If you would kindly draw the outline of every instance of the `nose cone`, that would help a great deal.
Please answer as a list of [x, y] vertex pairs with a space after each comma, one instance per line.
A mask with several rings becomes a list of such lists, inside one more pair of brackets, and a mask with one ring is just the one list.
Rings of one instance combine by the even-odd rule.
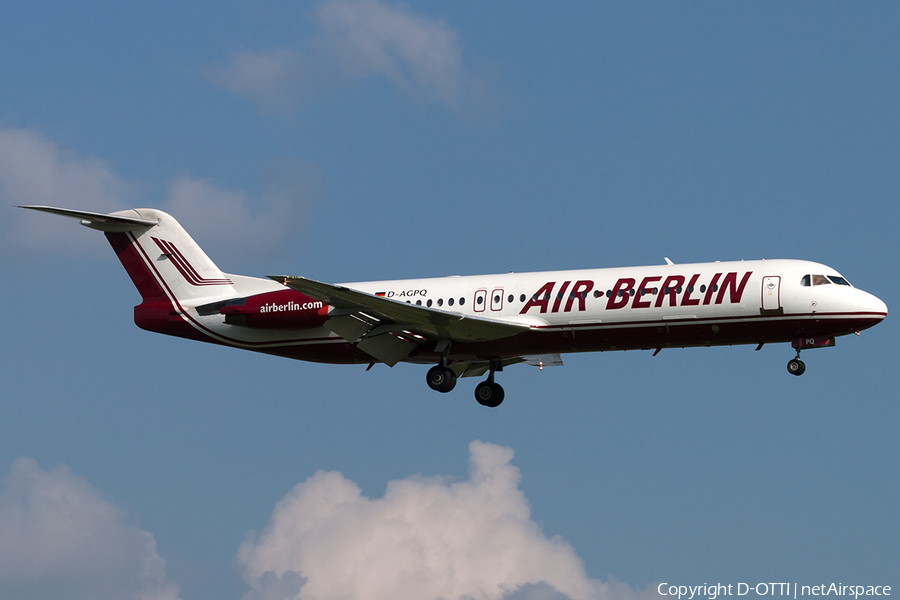
[[881, 322], [887, 315], [888, 310], [886, 304], [880, 299], [872, 294], [859, 290], [859, 296], [857, 302], [857, 313], [862, 320], [859, 325], [859, 329], [863, 329], [871, 327]]
[[888, 310], [886, 304], [879, 298], [871, 294], [864, 292], [865, 296], [864, 305], [865, 306], [864, 310], [868, 312], [880, 314], [882, 318], [886, 317]]

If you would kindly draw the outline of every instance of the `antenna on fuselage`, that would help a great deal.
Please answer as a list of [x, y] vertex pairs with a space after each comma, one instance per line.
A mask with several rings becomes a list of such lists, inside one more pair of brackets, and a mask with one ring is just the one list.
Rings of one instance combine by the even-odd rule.
[[666, 261], [667, 265], [674, 265], [674, 264], [668, 257], [664, 257], [665, 261]]

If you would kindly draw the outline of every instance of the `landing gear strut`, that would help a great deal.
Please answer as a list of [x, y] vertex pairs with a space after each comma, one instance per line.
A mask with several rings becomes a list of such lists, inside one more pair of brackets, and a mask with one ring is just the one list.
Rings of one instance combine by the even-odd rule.
[[805, 363], [800, 360], [800, 351], [798, 348], [796, 357], [788, 362], [787, 367], [788, 372], [792, 374], [798, 376], [802, 375], [805, 371]]
[[441, 358], [439, 364], [429, 369], [426, 378], [427, 383], [430, 388], [441, 393], [446, 393], [451, 391], [455, 387], [457, 379], [456, 373], [447, 366], [447, 357], [451, 344], [450, 340], [440, 340], [436, 346], [436, 349], [441, 352]]
[[476, 386], [475, 392], [475, 397], [479, 404], [489, 407], [494, 408], [500, 405], [504, 398], [504, 391], [502, 387], [494, 381], [495, 366], [492, 363], [488, 379]]

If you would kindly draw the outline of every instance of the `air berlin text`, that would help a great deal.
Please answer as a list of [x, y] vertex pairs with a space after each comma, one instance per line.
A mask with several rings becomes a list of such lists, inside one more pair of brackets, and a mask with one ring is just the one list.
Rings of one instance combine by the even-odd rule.
[[[606, 310], [614, 310], [628, 307], [634, 309], [721, 304], [725, 303], [736, 304], [740, 302], [752, 272], [745, 272], [739, 279], [737, 272], [716, 273], [708, 283], [698, 284], [701, 274], [693, 274], [689, 279], [682, 275], [652, 276], [644, 277], [638, 286], [636, 278], [619, 278], [611, 289], [605, 293], [607, 299]], [[579, 280], [574, 282], [564, 280], [558, 287], [556, 281], [547, 282], [530, 298], [519, 314], [525, 314], [533, 307], [538, 307], [541, 313], [571, 312], [573, 310], [586, 311], [586, 297], [594, 290], [594, 280]]]
[[259, 312], [262, 314], [277, 312], [294, 311], [303, 310], [320, 309], [324, 306], [322, 302], [315, 302], [299, 303], [291, 301], [286, 303], [280, 304], [269, 303], [261, 306]]

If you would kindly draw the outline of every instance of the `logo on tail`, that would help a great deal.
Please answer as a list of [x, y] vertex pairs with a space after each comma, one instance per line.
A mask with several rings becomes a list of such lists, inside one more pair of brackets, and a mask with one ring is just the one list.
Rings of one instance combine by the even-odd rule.
[[202, 277], [178, 249], [173, 243], [153, 237], [150, 237], [162, 251], [164, 255], [168, 257], [179, 272], [191, 285], [196, 286], [233, 285], [233, 282], [229, 279], [225, 278], [221, 279], [209, 279]]

